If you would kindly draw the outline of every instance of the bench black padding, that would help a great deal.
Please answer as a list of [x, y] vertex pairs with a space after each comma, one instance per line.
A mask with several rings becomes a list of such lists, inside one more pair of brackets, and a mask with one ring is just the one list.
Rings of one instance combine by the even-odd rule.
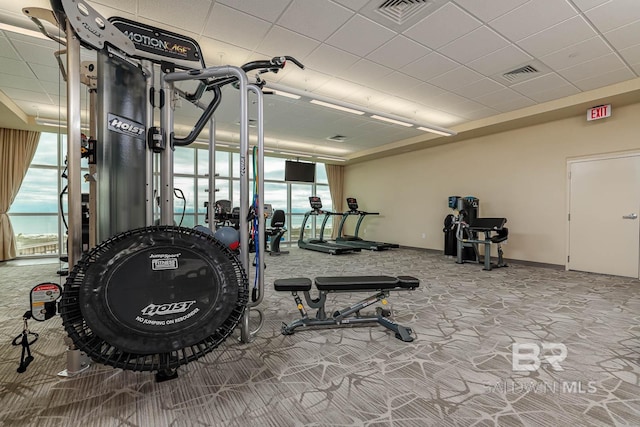
[[502, 229], [507, 221], [507, 218], [476, 218], [469, 222], [469, 229], [472, 231], [494, 231]]
[[348, 291], [371, 290], [393, 289], [399, 285], [399, 281], [396, 277], [386, 276], [330, 276], [326, 277], [315, 277], [315, 284], [318, 290], [325, 291]]
[[312, 281], [307, 278], [288, 278], [286, 279], [278, 279], [274, 281], [274, 289], [277, 291], [310, 291], [312, 285]]
[[499, 229], [495, 235], [491, 236], [491, 239], [492, 243], [500, 243], [507, 240], [508, 238], [508, 228], [506, 227], [502, 227], [504, 228]]
[[420, 284], [420, 280], [412, 276], [399, 276], [397, 277], [398, 281], [398, 286], [402, 288], [409, 289], [413, 289], [418, 288]]

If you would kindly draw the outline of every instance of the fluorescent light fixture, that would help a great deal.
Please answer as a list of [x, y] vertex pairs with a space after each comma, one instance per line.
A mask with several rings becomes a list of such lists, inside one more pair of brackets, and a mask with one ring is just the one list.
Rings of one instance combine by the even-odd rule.
[[310, 103], [334, 109], [359, 115], [363, 115], [366, 114], [362, 111], [337, 105], [322, 101], [314, 99], [313, 98], [310, 102]]
[[275, 95], [281, 96], [293, 99], [299, 99], [302, 97], [298, 95], [297, 95], [287, 92], [281, 90], [277, 90], [269, 89], [272, 90]]
[[298, 153], [286, 152], [281, 151], [280, 154], [285, 155], [293, 156], [296, 157], [311, 158], [312, 156], [310, 155]]
[[428, 128], [420, 126], [421, 127], [417, 127], [418, 130], [420, 130], [444, 136], [450, 136], [453, 134], [446, 132], [442, 131]]
[[407, 127], [412, 127], [413, 125], [412, 124], [397, 120], [390, 118], [377, 115], [373, 114], [375, 115], [371, 115], [372, 118], [383, 121]]
[[316, 156], [317, 159], [319, 159], [333, 161], [337, 161], [342, 162], [346, 161], [346, 159], [338, 158], [325, 157], [321, 156]]
[[52, 119], [36, 118], [35, 122], [39, 125], [57, 127], [65, 127], [67, 126], [66, 122], [62, 122], [58, 120]]
[[16, 26], [3, 23], [0, 23], [0, 30], [2, 30], [20, 34], [31, 37], [39, 38], [45, 40], [52, 40], [40, 32]]
[[376, 119], [407, 127], [424, 128], [420, 130], [425, 130], [442, 135], [450, 136], [458, 134], [451, 130], [427, 123], [422, 123], [407, 118], [406, 120], [402, 117], [370, 109], [370, 108], [331, 98], [315, 93], [282, 85], [275, 83], [271, 83], [268, 87], [270, 90], [278, 92], [284, 91], [288, 93], [297, 95], [304, 99], [310, 100], [311, 103], [327, 107], [360, 115], [366, 114], [366, 115]]

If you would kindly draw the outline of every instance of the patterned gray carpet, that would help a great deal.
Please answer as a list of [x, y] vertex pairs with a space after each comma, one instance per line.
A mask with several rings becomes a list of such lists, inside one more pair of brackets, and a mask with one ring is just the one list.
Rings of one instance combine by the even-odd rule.
[[[178, 379], [156, 384], [152, 374], [127, 372], [96, 364], [78, 377], [63, 379], [56, 376], [65, 366], [65, 349], [60, 319], [30, 323], [31, 329], [40, 334], [40, 340], [32, 346], [35, 359], [23, 375], [16, 372], [21, 350], [9, 342], [22, 331], [21, 316], [28, 307], [28, 290], [39, 282], [60, 280], [55, 273], [58, 264], [20, 266], [0, 265], [0, 424], [8, 426], [454, 426], [579, 426], [640, 425], [640, 283], [636, 280], [514, 264], [507, 268], [486, 272], [477, 264], [456, 265], [451, 258], [424, 251], [405, 249], [384, 252], [334, 256], [292, 248], [291, 254], [267, 259], [267, 291], [263, 307], [266, 323], [254, 342], [242, 345], [237, 339], [238, 332], [211, 354], [180, 369]], [[300, 316], [290, 294], [272, 292], [273, 279], [290, 277], [357, 274], [413, 275], [423, 281], [420, 290], [395, 294], [389, 299], [397, 322], [412, 327], [417, 340], [405, 344], [380, 326], [314, 330], [302, 330], [288, 337], [280, 334], [281, 324]], [[330, 310], [346, 307], [363, 295], [341, 294], [331, 298]], [[538, 358], [512, 358], [524, 354], [524, 345], [539, 350]], [[541, 365], [534, 371], [516, 370], [527, 361]]]

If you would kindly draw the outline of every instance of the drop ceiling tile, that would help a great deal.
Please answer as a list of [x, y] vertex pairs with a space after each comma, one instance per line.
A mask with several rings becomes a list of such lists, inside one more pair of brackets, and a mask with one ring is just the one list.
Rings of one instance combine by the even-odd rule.
[[478, 120], [493, 116], [500, 113], [498, 110], [486, 107], [467, 113], [465, 113], [464, 117], [469, 120]]
[[33, 73], [30, 69], [25, 62], [7, 58], [2, 58], [2, 72], [6, 74], [14, 75], [19, 76], [32, 76]]
[[361, 89], [361, 86], [351, 82], [346, 81], [341, 79], [333, 78], [323, 85], [315, 89], [313, 93], [316, 93], [328, 97], [335, 99], [342, 99], [355, 92]]
[[569, 46], [573, 45], [585, 40], [595, 37], [597, 34], [585, 20], [582, 16], [576, 16], [554, 26], [526, 38], [518, 42], [519, 47], [535, 57], [547, 55]]
[[352, 103], [356, 105], [360, 105], [366, 107], [370, 107], [373, 105], [378, 103], [387, 98], [388, 95], [381, 92], [365, 86], [360, 85], [360, 88], [354, 92], [347, 95], [342, 98], [344, 101]]
[[343, 73], [338, 73], [339, 76], [351, 81], [365, 85], [375, 87], [379, 80], [393, 72], [392, 69], [373, 62], [366, 59], [362, 59], [357, 62], [351, 67]]
[[34, 76], [21, 76], [1, 73], [0, 76], [0, 85], [3, 89], [7, 88], [20, 89], [28, 91], [45, 91]]
[[414, 78], [398, 72], [394, 72], [379, 81], [376, 87], [380, 90], [396, 96], [411, 99], [414, 95], [415, 88], [421, 85], [421, 81]]
[[529, 97], [540, 103], [546, 102], [577, 94], [581, 91], [573, 85], [567, 83], [566, 85], [536, 92], [529, 95]]
[[460, 116], [465, 117], [469, 114], [471, 114], [476, 111], [482, 110], [486, 110], [487, 107], [481, 104], [471, 100], [465, 100], [465, 101], [458, 103], [454, 105], [441, 108], [446, 112], [448, 112]]
[[291, 30], [315, 39], [321, 41], [323, 41], [341, 27], [353, 15], [353, 11], [332, 2], [322, 1], [293, 0], [291, 4], [277, 21], [278, 24]]
[[171, 1], [162, 3], [162, 7], [158, 7], [158, 0], [138, 0], [138, 15], [152, 20], [170, 25], [175, 28], [186, 30], [195, 33], [200, 34], [204, 26], [211, 9], [212, 4], [210, 0], [190, 0], [186, 2]]
[[[92, 6], [101, 13], [105, 10], [102, 6], [104, 6], [122, 11], [124, 11], [133, 15], [137, 14], [138, 2], [129, 0], [94, 0]], [[108, 14], [103, 16], [109, 17], [115, 15]], [[153, 0], [149, 0], [149, 1], [153, 3]], [[157, 1], [155, 4], [157, 5]]]
[[360, 9], [370, 1], [368, 0], [333, 0], [337, 3], [356, 11]]
[[57, 66], [57, 62], [54, 56], [54, 52], [59, 48], [54, 49], [30, 43], [14, 40], [12, 42], [19, 54], [26, 62], [43, 65], [53, 66]]
[[331, 80], [332, 76], [312, 70], [304, 69], [306, 70], [299, 70], [296, 72], [291, 72], [285, 75], [279, 82], [285, 85], [299, 89], [312, 92], [317, 88], [325, 84]]
[[271, 56], [284, 56], [282, 55], [292, 56], [301, 61], [310, 53], [319, 46], [319, 42], [315, 40], [288, 30], [279, 26], [273, 26], [255, 50], [259, 52]]
[[604, 34], [604, 37], [618, 50], [624, 49], [637, 44], [640, 42], [640, 20], [639, 20], [632, 23], [608, 32]]
[[552, 69], [557, 70], [563, 69], [586, 62], [593, 59], [607, 54], [611, 52], [610, 47], [598, 36], [560, 50], [552, 54], [540, 57], [540, 60]]
[[586, 12], [586, 15], [601, 33], [605, 33], [617, 28], [631, 23], [640, 19], [640, 3], [636, 0], [618, 0], [605, 3]]
[[526, 97], [522, 96], [522, 97], [513, 100], [500, 103], [496, 103], [492, 108], [502, 112], [508, 112], [517, 110], [531, 106], [535, 105], [536, 102]]
[[480, 80], [465, 86], [460, 87], [452, 89], [452, 93], [453, 92], [466, 98], [472, 99], [491, 93], [495, 92], [501, 89], [505, 88], [505, 86], [492, 80], [488, 78], [484, 78]]
[[432, 49], [437, 49], [473, 30], [483, 24], [471, 15], [452, 3], [448, 3], [402, 33], [417, 42], [422, 44]]
[[556, 88], [560, 88], [565, 86], [569, 83], [562, 77], [555, 73], [547, 73], [545, 75], [519, 83], [512, 85], [511, 88], [525, 96], [532, 98], [536, 93]]
[[440, 110], [450, 112], [454, 109], [455, 106], [468, 102], [469, 100], [463, 97], [450, 92], [447, 92], [426, 101], [425, 102], [426, 105], [431, 106]]
[[272, 25], [268, 22], [220, 4], [215, 3], [211, 15], [202, 33], [205, 36], [247, 49], [252, 51], [261, 42]]
[[233, 8], [240, 11], [250, 14], [259, 18], [274, 23], [286, 8], [290, 2], [290, 0], [269, 0], [268, 7], [256, 7], [256, 3], [244, 0], [217, 0], [217, 2]]
[[480, 19], [484, 22], [488, 22], [504, 14], [525, 3], [530, 0], [493, 0], [489, 1], [467, 0], [455, 0], [456, 3], [473, 15]]
[[436, 86], [432, 85], [428, 83], [424, 83], [414, 89], [415, 96], [413, 97], [420, 102], [427, 102], [436, 99], [437, 97], [448, 93], [449, 92]]
[[467, 66], [481, 74], [486, 76], [490, 76], [501, 72], [505, 72], [510, 70], [533, 59], [532, 57], [514, 45], [509, 45], [509, 46], [489, 54], [476, 60], [469, 62]]
[[431, 50], [401, 35], [399, 35], [367, 55], [367, 59], [377, 62], [383, 65], [388, 64], [393, 64], [393, 67], [397, 69], [428, 54]]
[[461, 66], [457, 68], [439, 76], [429, 80], [428, 82], [432, 84], [447, 90], [451, 90], [458, 87], [467, 85], [482, 79], [482, 75], [464, 66]]
[[595, 89], [628, 80], [635, 78], [636, 76], [629, 68], [625, 67], [607, 72], [599, 75], [574, 82], [574, 84], [584, 91]]
[[200, 37], [198, 42], [202, 50], [204, 59], [207, 66], [235, 65], [236, 66], [243, 64], [249, 61], [249, 60], [258, 59], [253, 56], [251, 51], [244, 49], [216, 40], [206, 37]]
[[612, 0], [573, 0], [573, 2], [580, 10], [584, 12], [588, 10], [608, 2]]
[[558, 73], [571, 82], [582, 80], [588, 78], [594, 77], [612, 70], [617, 70], [626, 66], [619, 58], [616, 54], [612, 53], [607, 55], [558, 71]]
[[14, 101], [24, 101], [37, 104], [39, 103], [48, 104], [55, 103], [56, 98], [51, 98], [46, 94], [42, 92], [38, 92], [30, 90], [17, 89], [13, 88], [3, 88], [2, 91]]
[[[36, 64], [32, 64], [29, 66], [39, 81], [52, 82], [59, 82], [64, 83], [60, 71], [58, 67], [53, 67]], [[3, 73], [5, 71], [3, 65]]]
[[431, 52], [425, 56], [401, 68], [401, 71], [411, 76], [419, 79], [425, 81], [438, 76], [460, 66], [460, 64], [444, 56], [437, 52]]
[[568, 2], [564, 1], [532, 0], [523, 5], [490, 22], [490, 26], [507, 38], [512, 41], [517, 41], [555, 25], [576, 15], [576, 12]]
[[356, 15], [326, 40], [327, 43], [344, 50], [359, 56], [365, 56], [385, 43], [393, 38], [395, 33], [381, 25], [359, 15]]
[[628, 63], [633, 65], [640, 64], [640, 44], [638, 44], [628, 48], [620, 50], [619, 52], [622, 56]]
[[20, 60], [20, 56], [17, 53], [13, 46], [11, 45], [6, 37], [2, 36], [0, 39], [0, 57], [4, 58], [8, 58], [16, 60]]
[[505, 88], [497, 91], [480, 96], [475, 98], [475, 101], [479, 102], [489, 107], [494, 108], [495, 105], [509, 103], [523, 98], [523, 96], [517, 92], [509, 88]]
[[330, 75], [339, 75], [353, 65], [359, 60], [359, 57], [325, 44], [322, 44], [310, 54], [304, 58], [303, 62], [305, 66]]
[[505, 47], [511, 43], [486, 26], [482, 26], [442, 47], [438, 51], [442, 54], [452, 59], [461, 63], [466, 63], [474, 60]]

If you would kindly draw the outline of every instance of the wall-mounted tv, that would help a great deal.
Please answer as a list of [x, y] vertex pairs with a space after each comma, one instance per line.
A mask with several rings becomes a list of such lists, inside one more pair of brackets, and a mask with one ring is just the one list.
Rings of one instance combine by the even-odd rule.
[[287, 160], [285, 163], [285, 181], [312, 182], [314, 182], [315, 178], [315, 170], [316, 164], [312, 163], [293, 161]]

